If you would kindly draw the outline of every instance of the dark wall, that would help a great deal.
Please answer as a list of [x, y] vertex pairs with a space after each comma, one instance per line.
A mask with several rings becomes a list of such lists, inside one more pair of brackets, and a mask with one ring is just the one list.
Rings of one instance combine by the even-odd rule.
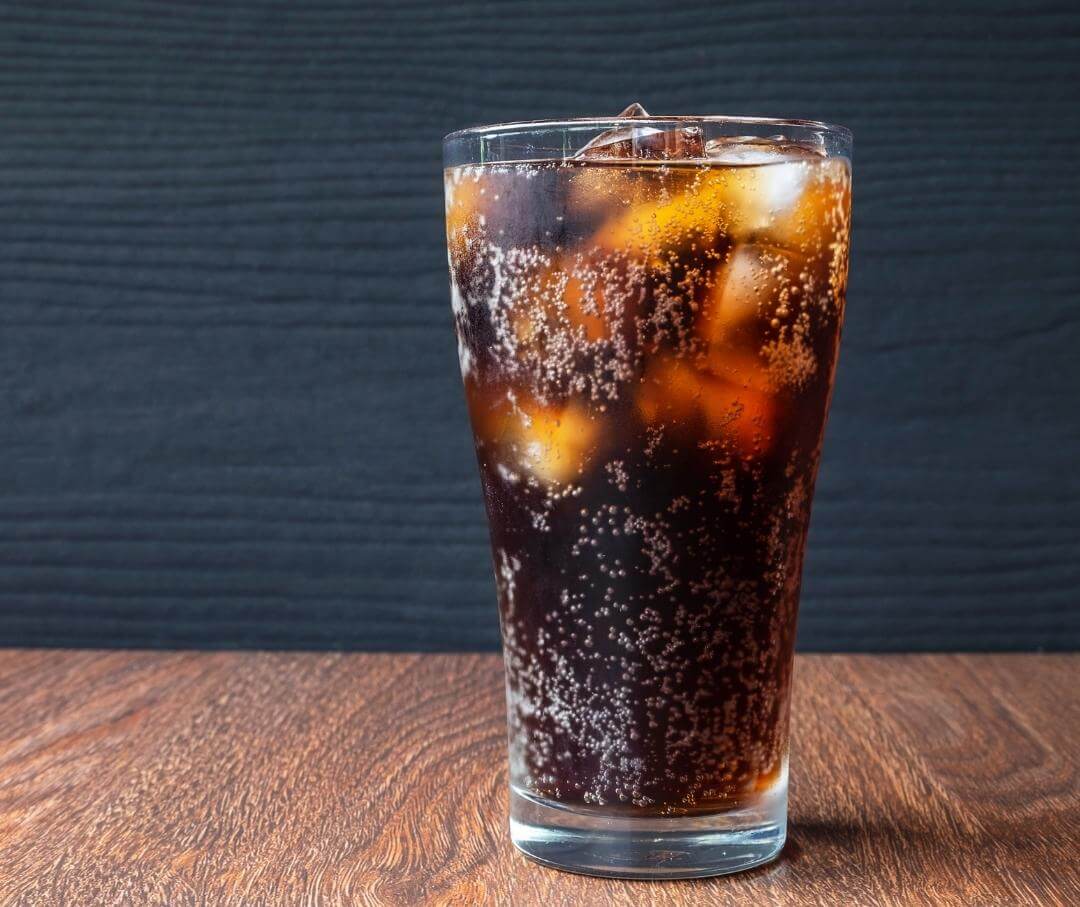
[[855, 131], [855, 245], [847, 328], [810, 541], [801, 632], [803, 648], [1070, 648], [1080, 643], [1080, 416], [1080, 272], [1076, 250], [1080, 196], [1080, 19], [1075, 4], [940, 3], [488, 3], [103, 0], [92, 4], [4, 2], [0, 22], [0, 643], [448, 648], [495, 646], [497, 627], [482, 511], [451, 334], [441, 217], [440, 136], [462, 125], [530, 117], [614, 113], [635, 99], [657, 113], [718, 112], [812, 117], [842, 122]]

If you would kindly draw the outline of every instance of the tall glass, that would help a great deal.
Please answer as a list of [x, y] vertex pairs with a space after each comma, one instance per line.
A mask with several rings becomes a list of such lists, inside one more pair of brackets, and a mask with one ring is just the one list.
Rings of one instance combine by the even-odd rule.
[[455, 132], [444, 140], [447, 231], [452, 298], [459, 353], [490, 526], [506, 668], [512, 841], [541, 863], [588, 874], [650, 878], [703, 876], [736, 871], [769, 861], [779, 853], [786, 835], [788, 722], [795, 630], [806, 532], [844, 312], [850, 229], [850, 133], [844, 128], [806, 121], [731, 117], [614, 118], [507, 124]]

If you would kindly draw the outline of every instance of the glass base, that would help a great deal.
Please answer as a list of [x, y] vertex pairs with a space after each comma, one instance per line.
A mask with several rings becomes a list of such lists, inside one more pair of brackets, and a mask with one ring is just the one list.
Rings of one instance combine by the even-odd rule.
[[787, 777], [785, 772], [774, 787], [760, 796], [752, 805], [712, 815], [685, 817], [616, 817], [578, 811], [511, 786], [510, 830], [513, 843], [526, 856], [542, 864], [566, 871], [596, 876], [633, 879], [670, 879], [703, 877], [733, 873], [765, 864], [778, 857], [786, 838]]

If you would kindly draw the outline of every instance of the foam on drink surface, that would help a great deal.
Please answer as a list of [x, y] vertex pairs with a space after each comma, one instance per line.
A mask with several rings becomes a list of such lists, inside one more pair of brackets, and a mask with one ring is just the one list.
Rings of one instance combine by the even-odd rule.
[[[786, 747], [788, 691], [803, 544], [844, 303], [850, 190], [848, 164], [805, 149], [708, 147], [687, 135], [676, 140], [611, 136], [608, 150], [570, 160], [456, 167], [446, 171], [447, 223], [454, 318], [490, 521], [506, 658], [513, 784], [571, 805], [669, 814], [729, 808], [754, 795], [779, 775]], [[620, 157], [622, 149], [640, 146], [657, 150], [652, 160]], [[695, 161], [662, 157], [672, 147], [694, 150]]]

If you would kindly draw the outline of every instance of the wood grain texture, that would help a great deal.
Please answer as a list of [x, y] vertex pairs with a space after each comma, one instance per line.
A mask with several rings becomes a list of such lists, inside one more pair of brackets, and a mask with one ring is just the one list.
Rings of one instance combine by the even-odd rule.
[[816, 117], [847, 123], [856, 133], [854, 254], [848, 320], [809, 549], [800, 643], [810, 649], [1076, 648], [1080, 643], [1080, 472], [1078, 263], [1080, 14], [1075, 3], [793, 2], [437, 2], [433, 0], [184, 0], [177, 2], [4, 0], [0, 29], [0, 643], [419, 648], [493, 648], [498, 640], [487, 538], [451, 334], [441, 215], [440, 136], [461, 125], [527, 117], [614, 113], [636, 98], [657, 112], [718, 112]]
[[799, 656], [793, 709], [791, 838], [778, 864], [725, 879], [670, 883], [621, 882], [572, 876], [532, 864], [514, 851], [508, 840], [501, 664], [496, 656], [0, 651], [0, 904], [22, 907], [65, 905], [399, 905], [756, 904], [779, 905], [1073, 905], [1080, 899], [1076, 828], [1080, 817], [1080, 655]]

